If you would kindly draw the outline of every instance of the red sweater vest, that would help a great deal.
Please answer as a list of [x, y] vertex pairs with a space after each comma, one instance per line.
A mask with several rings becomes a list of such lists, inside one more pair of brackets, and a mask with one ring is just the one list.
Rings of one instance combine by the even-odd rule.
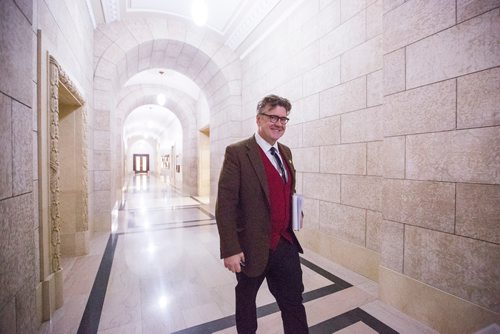
[[287, 170], [288, 179], [286, 184], [284, 183], [282, 178], [274, 166], [269, 160], [261, 148], [260, 152], [266, 172], [269, 190], [271, 213], [271, 224], [272, 224], [270, 240], [270, 249], [275, 250], [281, 236], [292, 243], [292, 238], [289, 230], [291, 210], [291, 193], [292, 175], [287, 163], [283, 161], [284, 165]]

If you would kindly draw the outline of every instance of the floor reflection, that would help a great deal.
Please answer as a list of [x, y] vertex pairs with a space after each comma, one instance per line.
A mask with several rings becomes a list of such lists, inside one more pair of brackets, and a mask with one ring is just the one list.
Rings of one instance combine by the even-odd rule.
[[[236, 333], [234, 325], [234, 296], [235, 276], [223, 268], [219, 255], [218, 235], [214, 218], [204, 201], [181, 193], [172, 187], [163, 179], [147, 174], [132, 175], [124, 189], [122, 202], [113, 212], [113, 233], [95, 233], [89, 256], [65, 258], [65, 304], [55, 315], [53, 321], [42, 326], [41, 333], [75, 333], [80, 330], [86, 333]], [[382, 303], [377, 299], [377, 284], [330, 261], [307, 249], [302, 259], [305, 289], [304, 297], [311, 333], [374, 333], [378, 332], [435, 333], [430, 329]], [[282, 333], [281, 319], [278, 308], [264, 283], [258, 295], [259, 333]]]

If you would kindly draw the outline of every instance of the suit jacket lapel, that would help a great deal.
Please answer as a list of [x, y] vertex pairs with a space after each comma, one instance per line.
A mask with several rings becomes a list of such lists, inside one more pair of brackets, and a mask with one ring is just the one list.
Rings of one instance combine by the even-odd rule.
[[251, 164], [254, 169], [257, 176], [265, 194], [268, 204], [270, 203], [269, 191], [265, 169], [263, 165], [259, 147], [256, 141], [254, 136], [248, 140], [247, 147], [248, 151], [247, 152], [248, 157]]

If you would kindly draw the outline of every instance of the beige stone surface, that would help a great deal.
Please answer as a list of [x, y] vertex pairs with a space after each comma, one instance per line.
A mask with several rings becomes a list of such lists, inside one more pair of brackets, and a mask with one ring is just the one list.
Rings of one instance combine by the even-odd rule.
[[383, 141], [376, 141], [367, 143], [367, 175], [376, 176], [383, 176], [382, 161], [382, 157], [381, 155], [383, 151]]
[[320, 230], [328, 234], [352, 243], [363, 246], [365, 245], [365, 210], [353, 207], [327, 202], [320, 202], [319, 209], [319, 214]]
[[492, 323], [498, 323], [500, 319], [499, 315], [485, 309], [475, 304], [469, 302], [426, 284], [391, 270], [380, 265], [379, 270], [379, 296], [382, 301], [391, 305], [402, 311], [408, 315], [434, 328], [440, 333], [474, 333], [478, 330]]
[[341, 115], [341, 142], [344, 143], [365, 142], [382, 140], [383, 136], [382, 125], [382, 121], [383, 109], [381, 105], [374, 107], [360, 110]]
[[308, 173], [304, 173], [303, 178], [303, 195], [308, 198], [340, 203], [340, 185], [341, 179], [340, 175], [332, 174]]
[[17, 333], [31, 333], [35, 332], [38, 327], [38, 323], [36, 317], [32, 316], [36, 313], [35, 289], [33, 284], [34, 280], [31, 276], [27, 281], [23, 282], [24, 284], [22, 288], [17, 292], [16, 299], [16, 313]]
[[360, 12], [365, 9], [366, 4], [366, 0], [341, 0], [341, 21], [344, 22]]
[[371, 39], [373, 37], [383, 33], [383, 0], [377, 0], [370, 4], [367, 3], [368, 6], [366, 11], [367, 19], [367, 39]]
[[457, 18], [458, 22], [460, 22], [468, 19], [492, 9], [500, 6], [500, 1], [496, 0], [484, 0], [480, 1], [474, 0], [457, 0]]
[[341, 0], [334, 0], [322, 5], [320, 0], [320, 12], [317, 18], [313, 18], [314, 22], [319, 20], [319, 32], [320, 36], [322, 36], [329, 32], [333, 29], [340, 25], [341, 12], [340, 9], [341, 4]]
[[291, 122], [292, 124], [318, 120], [319, 116], [319, 93], [305, 97], [293, 103], [291, 115]]
[[111, 140], [109, 131], [100, 131], [94, 130], [93, 135], [93, 148], [96, 150], [105, 150], [110, 148]]
[[368, 74], [367, 79], [367, 106], [369, 107], [383, 104], [383, 90], [384, 86], [383, 77], [383, 70], [379, 70]]
[[381, 69], [383, 64], [382, 41], [382, 35], [377, 35], [377, 36], [363, 43], [344, 53], [341, 57], [341, 75], [342, 81], [349, 81], [362, 75], [366, 75]]
[[16, 333], [16, 313], [15, 300], [11, 299], [8, 303], [4, 304], [2, 309], [0, 311], [0, 333]]
[[336, 57], [329, 61], [324, 63], [309, 71], [305, 72], [303, 80], [303, 92], [304, 96], [308, 96], [312, 94], [317, 93], [340, 84], [341, 73], [340, 62], [340, 57]]
[[325, 145], [340, 144], [340, 116], [333, 116], [329, 117], [320, 119], [310, 122], [303, 124], [303, 132], [304, 134], [302, 142], [304, 146], [309, 147], [320, 146]]
[[347, 175], [343, 175], [341, 181], [341, 203], [352, 206], [377, 211], [381, 211], [382, 185], [382, 177]]
[[404, 0], [384, 0], [383, 3], [383, 12], [385, 13], [394, 9], [401, 5], [406, 1]]
[[112, 206], [110, 202], [111, 197], [109, 191], [96, 191], [94, 192], [95, 200], [94, 211], [96, 214], [99, 213], [105, 214], [110, 216], [110, 211], [112, 208]]
[[[34, 52], [32, 43], [33, 39], [33, 33], [30, 22], [26, 18], [13, 1], [2, 1], [0, 4], [0, 15], [2, 22], [0, 29], [0, 69], [3, 78], [0, 81], [0, 91], [14, 98], [29, 107], [33, 106], [32, 96], [33, 92], [32, 86], [33, 84], [33, 65], [32, 52]], [[22, 5], [22, 9], [26, 12], [29, 6]], [[30, 21], [32, 17], [28, 15]]]
[[383, 217], [381, 212], [372, 211], [367, 209], [366, 222], [366, 247], [380, 254], [381, 248], [381, 236], [383, 220]]
[[304, 206], [304, 228], [310, 229], [314, 229], [319, 230], [320, 225], [319, 224], [319, 205], [320, 201], [318, 200], [314, 200], [306, 198], [305, 197]]
[[406, 167], [407, 177], [411, 179], [459, 182], [500, 183], [500, 160], [497, 147], [500, 147], [500, 128], [496, 127], [436, 133], [417, 135], [407, 137]]
[[407, 47], [407, 73], [407, 89], [451, 78], [500, 65], [500, 46], [498, 42], [500, 27], [500, 16], [498, 10], [493, 10], [415, 43]]
[[455, 226], [455, 185], [452, 183], [403, 180], [383, 179], [382, 211], [385, 219], [445, 232], [453, 233]]
[[109, 171], [94, 171], [93, 174], [94, 186], [93, 188], [98, 191], [110, 189], [111, 183], [111, 172]]
[[383, 59], [383, 89], [384, 95], [388, 95], [399, 92], [405, 90], [406, 84], [406, 63], [405, 48], [402, 48], [387, 54], [384, 54]]
[[320, 39], [320, 63], [323, 63], [340, 55], [355, 46], [365, 41], [366, 35], [366, 17], [365, 12], [360, 12], [352, 18], [345, 22]]
[[457, 78], [457, 128], [466, 128], [487, 126], [500, 125], [500, 67], [491, 69]]
[[14, 297], [15, 292], [20, 290], [27, 282], [32, 287], [34, 286], [35, 268], [35, 257], [33, 225], [33, 204], [32, 193], [22, 195], [0, 201], [0, 235], [3, 235], [0, 239], [0, 263], [3, 263], [0, 267], [0, 305], [4, 305]]
[[110, 151], [94, 151], [93, 154], [93, 170], [110, 170], [111, 164], [111, 162]]
[[351, 174], [364, 175], [366, 174], [366, 144], [362, 143], [358, 143], [356, 144], [350, 144], [326, 146], [320, 148], [320, 163], [319, 161], [320, 172], [325, 173]]
[[13, 140], [11, 136], [12, 130], [12, 100], [5, 95], [0, 93], [0, 199], [12, 196], [12, 144]]
[[455, 24], [455, 1], [451, 0], [433, 1], [428, 0], [424, 1], [407, 1], [402, 5], [386, 13], [384, 17], [384, 49], [385, 53], [390, 52], [417, 41], [451, 26]]
[[390, 136], [416, 133], [433, 132], [455, 129], [456, 119], [456, 83], [454, 79], [407, 91], [385, 97], [384, 114], [383, 121], [384, 135]]
[[411, 226], [407, 226], [405, 235], [404, 270], [405, 274], [417, 280], [474, 303], [496, 312], [500, 312], [500, 302], [497, 297], [500, 293], [500, 287], [498, 283], [500, 279], [500, 272], [489, 268], [497, 268], [500, 261], [500, 245], [454, 235], [429, 230]]
[[81, 196], [82, 195], [75, 191], [62, 191], [60, 195], [60, 202], [59, 209], [61, 221], [61, 234], [74, 234], [77, 230], [77, 220], [81, 214], [81, 209], [79, 207]]
[[383, 176], [387, 178], [397, 178], [401, 179], [405, 177], [405, 161], [406, 147], [406, 137], [402, 136], [396, 137], [388, 137], [384, 139], [382, 146], [382, 153], [381, 155]]
[[364, 247], [342, 239], [335, 235], [329, 235], [317, 230], [302, 230], [298, 237], [302, 245], [341, 265], [354, 271], [374, 281], [378, 281], [379, 254]]
[[302, 172], [318, 172], [320, 167], [319, 162], [320, 164], [319, 157], [319, 151], [320, 151], [318, 147], [312, 147], [310, 148], [298, 149], [294, 149], [293, 154], [293, 159], [296, 170]]
[[403, 267], [404, 261], [403, 254], [405, 235], [405, 225], [397, 222], [389, 221], [384, 219], [380, 227], [380, 264], [398, 272], [403, 272]]
[[321, 118], [329, 116], [336, 115], [355, 110], [361, 109], [366, 107], [366, 77], [362, 75], [362, 77], [339, 85], [320, 93], [320, 116]]
[[110, 131], [111, 130], [110, 123], [111, 121], [110, 116], [110, 112], [106, 110], [95, 110], [94, 112], [94, 116], [95, 120], [93, 124], [93, 128], [96, 130]]
[[23, 105], [13, 100], [12, 105], [12, 164], [13, 162], [12, 171], [13, 195], [17, 195], [32, 191], [33, 171], [33, 157], [32, 110], [24, 105]]
[[500, 244], [500, 185], [463, 184], [458, 182], [457, 187], [457, 194], [456, 232], [458, 234], [464, 236]]

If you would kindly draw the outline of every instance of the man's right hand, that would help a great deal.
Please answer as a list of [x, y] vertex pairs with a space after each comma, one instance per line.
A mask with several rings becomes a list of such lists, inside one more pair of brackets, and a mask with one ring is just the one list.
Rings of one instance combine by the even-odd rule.
[[238, 273], [241, 272], [241, 268], [242, 264], [244, 267], [245, 259], [244, 254], [242, 251], [241, 253], [225, 258], [224, 259], [224, 266], [229, 270], [234, 273]]

